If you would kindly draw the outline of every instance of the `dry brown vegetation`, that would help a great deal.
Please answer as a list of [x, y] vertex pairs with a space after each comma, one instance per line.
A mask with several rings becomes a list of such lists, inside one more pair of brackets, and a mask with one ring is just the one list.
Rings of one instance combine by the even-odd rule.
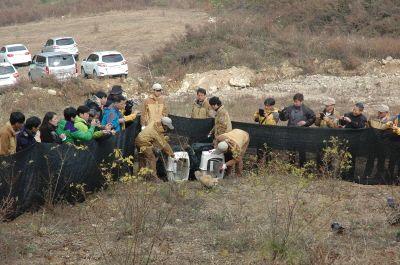
[[[367, 186], [345, 183], [334, 178], [319, 180], [311, 169], [299, 169], [277, 158], [271, 163], [253, 171], [251, 162], [246, 165], [248, 173], [243, 179], [224, 179], [216, 189], [205, 189], [197, 182], [153, 184], [143, 182], [135, 176], [123, 176], [119, 183], [111, 184], [107, 190], [87, 197], [86, 202], [73, 206], [59, 205], [51, 210], [45, 209], [33, 214], [26, 214], [13, 222], [1, 224], [0, 237], [0, 257], [5, 264], [372, 264], [396, 264], [400, 259], [400, 246], [395, 239], [400, 227], [387, 224], [386, 217], [392, 210], [385, 206], [386, 197], [392, 196], [399, 201], [399, 187], [377, 186]], [[346, 228], [342, 235], [331, 232], [330, 223], [337, 220]], [[250, 156], [246, 161], [255, 161]]]
[[398, 36], [400, 29], [400, 5], [395, 1], [369, 1], [365, 0], [353, 1], [342, 0], [336, 1], [330, 0], [322, 1], [274, 1], [270, 0], [250, 1], [211, 1], [220, 11], [216, 18], [216, 23], [212, 23], [200, 28], [188, 27], [186, 35], [175, 40], [149, 57], [143, 58], [143, 63], [151, 65], [155, 73], [159, 75], [166, 75], [175, 79], [180, 79], [186, 73], [228, 68], [240, 65], [248, 66], [254, 69], [259, 69], [267, 65], [274, 65], [288, 59], [294, 64], [303, 68], [305, 73], [314, 73], [310, 63], [316, 59], [337, 59], [341, 60], [345, 68], [351, 70], [356, 68], [360, 65], [361, 61], [376, 58], [381, 59], [390, 56], [396, 57], [400, 56], [400, 40]]
[[196, 1], [180, 0], [153, 1], [145, 0], [72, 0], [6, 0], [0, 2], [0, 26], [16, 24], [42, 20], [50, 17], [73, 16], [77, 16], [87, 14], [96, 14], [113, 10], [120, 10], [124, 11], [141, 9], [154, 6], [162, 7], [164, 6], [186, 8], [192, 8], [196, 6]]

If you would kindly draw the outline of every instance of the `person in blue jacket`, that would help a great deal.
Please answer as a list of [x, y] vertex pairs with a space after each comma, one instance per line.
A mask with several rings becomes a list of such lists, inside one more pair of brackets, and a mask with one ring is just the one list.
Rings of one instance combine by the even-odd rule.
[[122, 113], [125, 107], [126, 99], [123, 95], [116, 95], [118, 96], [114, 97], [112, 102], [108, 107], [104, 109], [103, 114], [102, 123], [101, 121], [102, 126], [107, 126], [105, 125], [111, 124], [112, 130], [116, 132], [120, 132], [120, 131], [125, 129], [125, 119], [123, 114]]

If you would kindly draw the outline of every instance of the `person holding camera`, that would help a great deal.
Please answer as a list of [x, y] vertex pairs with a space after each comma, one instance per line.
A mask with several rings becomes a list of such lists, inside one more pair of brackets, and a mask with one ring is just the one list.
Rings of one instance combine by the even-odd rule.
[[293, 105], [285, 108], [279, 112], [279, 116], [282, 121], [288, 121], [287, 126], [292, 127], [309, 127], [314, 124], [316, 117], [315, 112], [303, 104], [304, 98], [303, 94], [298, 93], [293, 96]]
[[277, 109], [275, 109], [275, 99], [273, 98], [267, 98], [264, 102], [264, 107], [260, 107], [258, 111], [254, 114], [254, 121], [260, 124], [261, 125], [276, 125], [279, 121], [279, 113]]
[[324, 102], [325, 107], [323, 111], [318, 114], [320, 115], [316, 117], [315, 125], [322, 128], [338, 128], [339, 126], [339, 120], [340, 116], [336, 110], [335, 109], [335, 99], [331, 98], [327, 98]]
[[365, 128], [367, 125], [367, 119], [363, 114], [364, 108], [364, 104], [360, 102], [355, 104], [352, 111], [347, 113], [339, 119], [339, 124], [345, 128], [350, 129], [358, 129]]

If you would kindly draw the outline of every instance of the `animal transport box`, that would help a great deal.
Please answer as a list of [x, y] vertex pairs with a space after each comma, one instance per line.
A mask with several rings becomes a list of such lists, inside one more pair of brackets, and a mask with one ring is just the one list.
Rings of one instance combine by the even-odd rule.
[[211, 150], [202, 152], [200, 166], [199, 168], [202, 172], [206, 172], [212, 176], [221, 179], [224, 177], [224, 172], [220, 170], [221, 166], [225, 163], [224, 155], [222, 154], [216, 155], [218, 154], [214, 154], [215, 149]]
[[175, 152], [175, 157], [174, 159], [170, 157], [168, 159], [167, 167], [166, 169], [167, 173], [167, 177], [169, 181], [176, 181], [187, 180], [189, 179], [190, 169], [190, 161], [189, 154], [186, 152]]

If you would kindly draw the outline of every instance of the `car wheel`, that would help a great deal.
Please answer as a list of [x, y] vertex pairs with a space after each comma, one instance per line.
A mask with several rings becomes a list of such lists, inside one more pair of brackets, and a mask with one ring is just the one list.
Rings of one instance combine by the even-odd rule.
[[94, 69], [93, 74], [93, 78], [95, 79], [99, 79], [99, 77], [96, 71]]
[[81, 74], [83, 78], [88, 78], [88, 73], [87, 75], [84, 69], [84, 67], [81, 67]]
[[28, 76], [29, 80], [33, 83], [34, 81], [32, 77], [30, 72], [29, 71]]

